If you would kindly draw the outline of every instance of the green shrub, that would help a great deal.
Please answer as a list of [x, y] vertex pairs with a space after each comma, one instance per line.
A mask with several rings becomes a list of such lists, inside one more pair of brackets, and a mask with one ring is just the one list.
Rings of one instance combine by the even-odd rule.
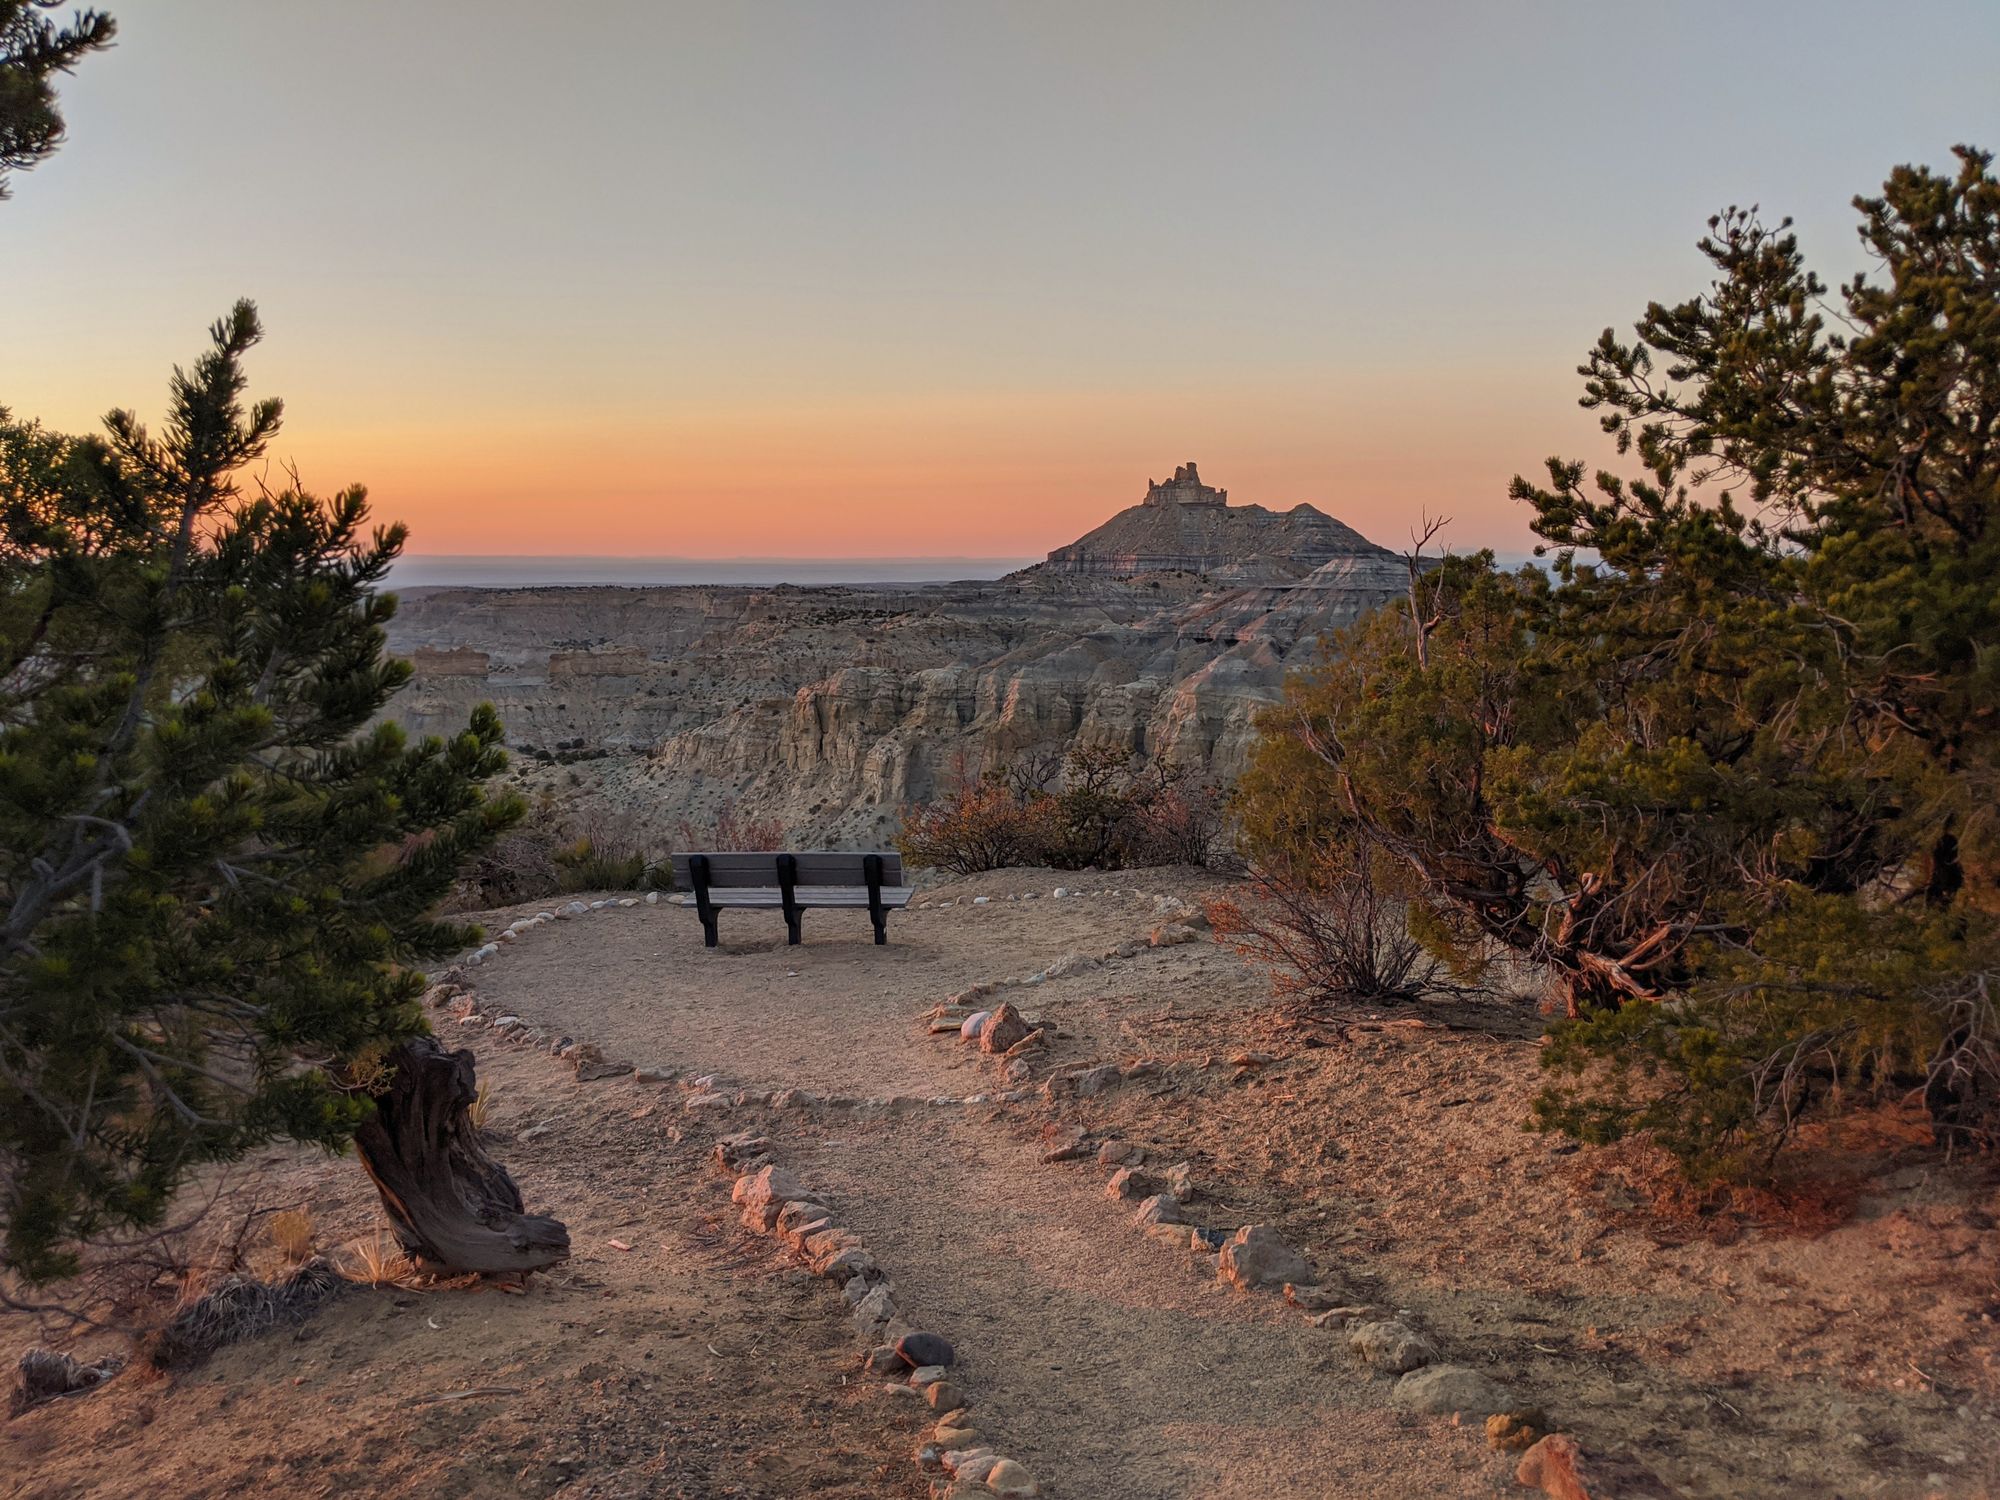
[[1606, 332], [1585, 361], [1585, 403], [1643, 472], [1626, 478], [1551, 459], [1546, 484], [1513, 483], [1555, 559], [1551, 573], [1500, 574], [1486, 555], [1412, 570], [1408, 600], [1346, 631], [1321, 667], [1290, 679], [1242, 792], [1246, 852], [1282, 877], [1312, 848], [1347, 841], [1386, 853], [1411, 876], [1419, 933], [1447, 958], [1507, 949], [1547, 971], [1568, 1006], [1553, 1038], [1537, 1123], [1598, 1142], [1645, 1130], [1697, 1172], [1736, 1171], [1767, 1160], [1806, 1120], [1858, 1104], [1922, 1095], [1942, 1140], [1992, 1143], [2000, 1095], [2000, 1036], [1990, 992], [2000, 968], [2000, 589], [2000, 190], [1987, 155], [1962, 149], [1955, 175], [1900, 167], [1877, 198], [1856, 201], [1878, 270], [1841, 288], [1840, 331], [1825, 326], [1825, 288], [1806, 268], [1793, 235], [1732, 208], [1701, 244], [1719, 274], [1703, 297], [1648, 310], [1631, 345]]

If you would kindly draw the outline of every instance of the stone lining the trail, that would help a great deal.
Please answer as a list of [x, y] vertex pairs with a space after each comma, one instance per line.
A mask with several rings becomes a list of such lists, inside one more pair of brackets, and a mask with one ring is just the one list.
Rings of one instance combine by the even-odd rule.
[[[1043, 1163], [1094, 1159], [1109, 1170], [1107, 1195], [1138, 1203], [1130, 1221], [1139, 1234], [1187, 1254], [1193, 1270], [1250, 1294], [1281, 1292], [1314, 1326], [1342, 1333], [1355, 1362], [1394, 1381], [1390, 1400], [1410, 1411], [1483, 1420], [1493, 1449], [1518, 1452], [1530, 1442], [1516, 1481], [1570, 1499], [1576, 1445], [1499, 1382], [1470, 1367], [1446, 1363], [1434, 1342], [1406, 1321], [1408, 1313], [1349, 1303], [1317, 1281], [1310, 1265], [1266, 1225], [1227, 1231], [1186, 1222], [1183, 1207], [1196, 1193], [1189, 1162], [1145, 1172], [1146, 1148], [1124, 1141], [1093, 1142], [1081, 1126], [1051, 1125], [1044, 1130]], [[870, 1372], [903, 1378], [940, 1418], [915, 1456], [937, 1493], [965, 1495], [973, 1485], [1003, 1496], [1035, 1496], [1039, 1487], [1022, 1465], [980, 1445], [980, 1429], [962, 1392], [944, 1378], [951, 1345], [902, 1321], [890, 1279], [864, 1243], [770, 1160], [770, 1141], [749, 1130], [717, 1139], [716, 1165], [735, 1178], [732, 1192], [747, 1230], [775, 1238], [815, 1275], [839, 1284]], [[846, 1111], [868, 1115], [1093, 1097], [1122, 1082], [1160, 1072], [1164, 1059], [1064, 1066], [1038, 1085], [956, 1096], [821, 1096], [796, 1088], [758, 1090], [734, 1085], [715, 1073], [606, 1059], [600, 1049], [510, 1015], [485, 1017], [468, 974], [543, 925], [643, 903], [637, 897], [565, 904], [517, 921], [439, 975], [424, 997], [433, 1008], [449, 1008], [461, 1025], [484, 1025], [510, 1044], [544, 1048], [572, 1063], [580, 1082], [630, 1076], [639, 1086], [682, 1089], [686, 1114], [721, 1116], [739, 1108]], [[1160, 896], [1154, 911], [1166, 920], [1143, 942], [1132, 938], [1096, 954], [1069, 954], [1032, 975], [977, 982], [921, 1015], [932, 1034], [953, 1034], [998, 1058], [1009, 1082], [1020, 1085], [1032, 1074], [1031, 1056], [1057, 1031], [1024, 1015], [1007, 1000], [981, 1008], [989, 996], [1079, 974], [1144, 951], [1194, 941], [1208, 924], [1204, 913], [1175, 897]], [[1240, 1073], [1273, 1064], [1267, 1053], [1238, 1053], [1227, 1060]], [[1052, 900], [1143, 893], [1055, 889]], [[948, 901], [915, 903], [916, 910], [949, 908]], [[969, 901], [1037, 899], [1028, 893]], [[984, 1041], [997, 1020], [994, 1045]]]
[[639, 897], [613, 897], [591, 901], [573, 900], [553, 909], [541, 910], [528, 917], [516, 919], [489, 940], [471, 950], [459, 960], [455, 967], [466, 969], [478, 967], [498, 957], [506, 948], [540, 927], [564, 920], [569, 920], [596, 912], [660, 904], [661, 893], [654, 889]]
[[1127, 1201], [1149, 1188], [1173, 1186], [1143, 1199], [1130, 1222], [1146, 1238], [1186, 1253], [1198, 1275], [1211, 1276], [1248, 1294], [1278, 1291], [1316, 1327], [1343, 1333], [1354, 1361], [1376, 1374], [1396, 1377], [1389, 1398], [1404, 1409], [1435, 1415], [1461, 1415], [1487, 1424], [1489, 1447], [1514, 1452], [1548, 1432], [1548, 1421], [1539, 1409], [1525, 1406], [1504, 1384], [1471, 1367], [1445, 1362], [1434, 1341], [1411, 1325], [1406, 1310], [1391, 1316], [1375, 1306], [1343, 1304], [1338, 1292], [1323, 1285], [1308, 1262], [1266, 1225], [1244, 1226], [1232, 1233], [1183, 1222], [1182, 1204], [1196, 1194], [1189, 1164], [1182, 1162], [1158, 1174], [1140, 1169], [1149, 1153], [1134, 1143], [1114, 1139], [1094, 1144], [1081, 1126], [1052, 1124], [1044, 1128], [1042, 1162], [1091, 1161], [1107, 1169], [1106, 1195]]
[[863, 1350], [862, 1368], [887, 1377], [901, 1376], [938, 1418], [927, 1440], [920, 1445], [914, 1460], [928, 1475], [950, 1474], [953, 1493], [963, 1493], [961, 1486], [982, 1483], [990, 1493], [1014, 1497], [1038, 1496], [1037, 1482], [1021, 1464], [978, 1444], [981, 1432], [966, 1394], [945, 1376], [957, 1359], [951, 1343], [938, 1334], [908, 1326], [895, 1299], [891, 1279], [857, 1234], [840, 1226], [829, 1208], [787, 1171], [769, 1160], [769, 1139], [746, 1132], [719, 1138], [714, 1152], [718, 1167], [734, 1176], [731, 1199], [741, 1207], [744, 1228], [776, 1239], [814, 1275], [839, 1286]]

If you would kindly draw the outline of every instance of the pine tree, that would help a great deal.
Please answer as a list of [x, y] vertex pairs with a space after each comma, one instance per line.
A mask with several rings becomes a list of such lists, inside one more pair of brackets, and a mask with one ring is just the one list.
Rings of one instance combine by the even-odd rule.
[[1630, 344], [1607, 331], [1583, 365], [1584, 401], [1642, 471], [1626, 476], [1551, 459], [1546, 482], [1512, 485], [1556, 559], [1551, 574], [1499, 575], [1488, 558], [1457, 559], [1416, 581], [1410, 601], [1357, 626], [1323, 667], [1290, 683], [1287, 708], [1273, 715], [1243, 802], [1251, 852], [1270, 868], [1324, 838], [1358, 838], [1400, 860], [1416, 881], [1415, 927], [1456, 958], [1495, 944], [1544, 966], [1570, 1011], [1543, 1057], [1556, 1075], [1536, 1107], [1540, 1122], [1598, 1142], [1644, 1129], [1701, 1169], [1740, 1167], [1817, 1113], [1854, 1102], [1922, 1093], [1945, 1140], [1992, 1142], [2000, 1112], [2000, 511], [2000, 188], [1986, 153], [1961, 148], [1955, 173], [1899, 167], [1878, 197], [1857, 199], [1862, 239], [1880, 269], [1843, 287], [1835, 310], [1788, 228], [1732, 208], [1701, 243], [1718, 274], [1702, 297], [1646, 311]]
[[61, 142], [64, 128], [53, 90], [54, 76], [71, 71], [82, 56], [111, 45], [116, 23], [106, 14], [88, 8], [64, 26], [43, 13], [57, 8], [61, 0], [0, 0], [0, 200], [8, 195], [8, 172], [30, 168], [52, 153]]
[[487, 706], [454, 739], [413, 742], [376, 716], [411, 671], [383, 649], [394, 600], [379, 588], [405, 537], [400, 525], [370, 531], [360, 488], [321, 500], [296, 486], [244, 495], [238, 481], [279, 430], [279, 402], [245, 403], [242, 359], [260, 335], [254, 308], [242, 302], [213, 329], [212, 348], [173, 379], [170, 418], [157, 435], [125, 411], [110, 414], [105, 438], [70, 438], [0, 416], [0, 1168], [4, 1166], [4, 1260], [34, 1280], [72, 1271], [78, 1245], [101, 1233], [156, 1224], [189, 1172], [280, 1137], [340, 1148], [424, 1059], [420, 961], [464, 946], [477, 932], [430, 916], [464, 862], [520, 816], [517, 798], [488, 796], [482, 785], [504, 766], [500, 724]]

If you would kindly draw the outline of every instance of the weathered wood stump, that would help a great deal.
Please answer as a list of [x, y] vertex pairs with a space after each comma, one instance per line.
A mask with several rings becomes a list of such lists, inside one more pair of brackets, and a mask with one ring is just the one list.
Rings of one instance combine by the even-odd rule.
[[432, 1036], [407, 1041], [391, 1055], [391, 1086], [376, 1101], [375, 1115], [357, 1130], [354, 1138], [363, 1164], [378, 1189], [404, 1251], [433, 1268], [449, 1272], [518, 1272], [544, 1268], [566, 1258], [571, 1250], [566, 1225], [551, 1217], [525, 1214], [522, 1195], [507, 1170], [487, 1154], [466, 1112], [476, 1097], [474, 1058], [470, 1050], [448, 1051]]

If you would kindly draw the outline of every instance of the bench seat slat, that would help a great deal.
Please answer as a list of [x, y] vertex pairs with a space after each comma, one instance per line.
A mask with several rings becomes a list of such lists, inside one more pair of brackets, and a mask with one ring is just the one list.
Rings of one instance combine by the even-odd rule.
[[[777, 876], [777, 852], [736, 853], [708, 853], [710, 889], [755, 888], [775, 886]], [[795, 854], [798, 886], [853, 886], [865, 883], [863, 853], [811, 851]], [[900, 853], [881, 854], [884, 887], [900, 886], [902, 874]], [[690, 854], [676, 854], [671, 857], [677, 886], [691, 884]]]
[[[802, 908], [867, 908], [870, 901], [866, 887], [800, 886], [795, 889], [795, 903]], [[710, 887], [710, 905], [721, 908], [779, 908], [782, 904], [782, 892], [777, 888], [750, 887], [720, 888]], [[900, 908], [906, 906], [914, 894], [914, 888], [883, 886], [881, 894], [884, 906]], [[690, 893], [675, 898], [678, 905], [692, 908], [698, 903]]]

